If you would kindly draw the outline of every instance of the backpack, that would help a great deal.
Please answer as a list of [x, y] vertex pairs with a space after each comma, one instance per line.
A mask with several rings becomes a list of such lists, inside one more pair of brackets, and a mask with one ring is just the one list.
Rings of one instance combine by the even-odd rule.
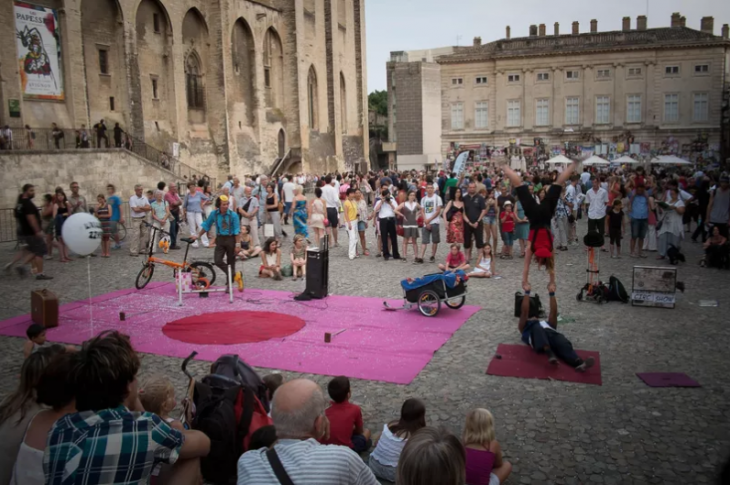
[[[262, 427], [272, 425], [272, 420], [267, 416], [267, 411], [252, 388], [244, 383], [245, 378], [237, 370], [241, 368], [249, 368], [240, 366], [241, 362], [237, 356], [225, 355], [212, 365], [213, 373], [203, 378], [201, 382], [195, 382], [193, 399], [196, 409], [196, 414], [192, 422], [192, 427], [206, 434], [211, 441], [210, 453], [201, 460], [201, 473], [206, 481], [224, 485], [236, 483], [238, 459], [248, 448], [252, 434]], [[236, 373], [233, 378], [216, 373], [216, 367], [222, 371]]]
[[227, 354], [218, 358], [211, 367], [211, 374], [224, 376], [238, 381], [243, 385], [251, 389], [262, 404], [268, 414], [270, 408], [266, 386], [256, 371], [243, 361], [237, 355]]
[[612, 275], [609, 280], [607, 296], [607, 301], [619, 301], [623, 303], [629, 303], [629, 296], [625, 288], [618, 278]]
[[[538, 318], [544, 314], [542, 304], [540, 300], [539, 295], [535, 294], [530, 296], [530, 308], [528, 318]], [[519, 291], [515, 293], [515, 309], [514, 316], [519, 319], [521, 315], [521, 309], [524, 296], [523, 293]]]

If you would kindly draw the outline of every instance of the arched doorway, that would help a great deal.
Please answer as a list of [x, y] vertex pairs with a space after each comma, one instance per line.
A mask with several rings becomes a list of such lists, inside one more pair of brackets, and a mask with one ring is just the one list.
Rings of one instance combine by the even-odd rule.
[[283, 158], [285, 154], [286, 148], [286, 137], [285, 133], [283, 129], [280, 129], [278, 133], [278, 156], [279, 158]]

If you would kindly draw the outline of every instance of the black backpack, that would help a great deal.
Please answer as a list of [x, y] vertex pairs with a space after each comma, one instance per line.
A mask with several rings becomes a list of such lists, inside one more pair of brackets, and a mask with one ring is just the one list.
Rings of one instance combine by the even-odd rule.
[[252, 390], [267, 411], [271, 411], [266, 386], [256, 371], [243, 361], [236, 355], [230, 354], [226, 354], [217, 359], [211, 368], [211, 373], [220, 376], [224, 376], [239, 382], [244, 386]]
[[[539, 295], [535, 294], [530, 296], [530, 308], [528, 318], [538, 318], [544, 315], [542, 304], [540, 300]], [[519, 319], [521, 315], [521, 309], [524, 296], [522, 292], [515, 292], [515, 309], [514, 316]]]
[[609, 280], [608, 289], [608, 301], [619, 301], [623, 303], [629, 303], [629, 296], [625, 288], [618, 278], [612, 275]]

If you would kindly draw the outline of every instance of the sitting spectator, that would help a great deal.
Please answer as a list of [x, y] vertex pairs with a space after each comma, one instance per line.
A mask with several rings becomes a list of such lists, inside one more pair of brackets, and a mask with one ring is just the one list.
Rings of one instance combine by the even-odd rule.
[[374, 451], [370, 456], [369, 465], [371, 469], [377, 477], [391, 482], [395, 482], [399, 458], [402, 451], [408, 439], [417, 431], [426, 426], [425, 417], [425, 405], [418, 399], [412, 398], [405, 401], [401, 409], [401, 418], [384, 425], [383, 431]]
[[43, 458], [49, 431], [55, 422], [67, 414], [75, 412], [75, 405], [74, 392], [68, 381], [71, 361], [74, 354], [68, 352], [57, 356], [52, 359], [42, 375], [36, 388], [37, 400], [38, 404], [51, 407], [40, 412], [34, 416], [26, 431], [18, 453], [13, 473], [12, 484], [17, 485], [43, 485], [45, 481], [43, 466]]
[[273, 373], [267, 375], [263, 377], [262, 381], [266, 385], [267, 389], [267, 395], [269, 403], [273, 402], [274, 392], [284, 383], [284, 379], [282, 374], [278, 373]]
[[264, 244], [263, 250], [261, 253], [262, 264], [259, 270], [259, 277], [265, 278], [269, 277], [278, 281], [282, 279], [281, 272], [281, 252], [278, 246], [278, 242], [275, 238], [271, 237]]
[[451, 245], [450, 253], [447, 256], [445, 264], [439, 264], [438, 267], [442, 272], [460, 270], [467, 271], [470, 267], [466, 260], [464, 253], [460, 251], [460, 246], [455, 243]]
[[139, 400], [137, 378], [140, 362], [127, 337], [114, 330], [102, 334], [84, 343], [80, 351], [73, 356], [69, 377], [71, 387], [75, 389], [77, 412], [65, 416], [56, 422], [50, 430], [44, 457], [45, 484], [92, 483], [116, 484], [147, 483], [154, 467], [159, 463], [175, 464], [167, 482], [174, 484], [198, 484], [201, 480], [199, 458], [207, 455], [210, 449], [210, 440], [200, 431], [180, 431], [172, 428], [155, 414], [144, 412]]
[[493, 276], [497, 276], [494, 259], [492, 253], [492, 246], [487, 242], [484, 247], [479, 250], [477, 262], [476, 266], [469, 274], [470, 277], [485, 278], [490, 278]]
[[265, 448], [249, 451], [242, 455], [238, 463], [238, 485], [269, 485], [288, 482], [278, 479], [278, 476], [288, 477], [289, 481], [299, 485], [345, 485], [349, 484], [366, 485], [379, 485], [372, 473], [357, 454], [350, 449], [342, 446], [322, 445], [316, 441], [326, 435], [327, 421], [325, 414], [325, 399], [318, 385], [310, 380], [298, 379], [286, 383], [276, 391], [272, 405], [272, 417], [279, 441], [269, 451]]
[[339, 376], [331, 380], [328, 385], [328, 392], [332, 401], [331, 406], [325, 411], [330, 424], [330, 438], [321, 443], [347, 446], [359, 453], [368, 451], [372, 445], [370, 430], [364, 428], [361, 408], [357, 405], [350, 403], [351, 392], [350, 381], [346, 376]]
[[254, 450], [258, 450], [264, 448], [270, 448], [276, 444], [277, 440], [276, 429], [274, 425], [267, 425], [269, 426], [264, 426], [256, 430], [251, 436], [248, 449], [249, 451]]
[[250, 231], [250, 226], [241, 225], [240, 232], [240, 236], [241, 248], [237, 256], [244, 261], [257, 256], [262, 252], [262, 248], [255, 243]]
[[305, 240], [304, 236], [296, 235], [294, 239], [290, 257], [293, 273], [293, 281], [297, 281], [298, 277], [304, 279], [306, 275], [307, 248], [304, 242]]
[[[447, 431], [431, 427], [426, 427], [414, 434], [402, 451], [397, 470], [397, 485], [461, 485], [465, 484], [465, 450], [458, 438]], [[466, 481], [471, 485], [473, 482]]]
[[462, 437], [464, 446], [466, 450], [466, 482], [470, 485], [499, 485], [505, 482], [512, 470], [511, 463], [503, 460], [501, 447], [496, 439], [493, 416], [487, 409], [479, 408], [471, 411], [467, 414], [466, 421]]
[[727, 268], [730, 263], [730, 251], [727, 245], [727, 239], [721, 234], [720, 229], [717, 225], [712, 227], [711, 236], [707, 239], [703, 245], [705, 250], [705, 255], [699, 264], [703, 267]]
[[174, 409], [176, 405], [175, 390], [173, 385], [169, 378], [163, 375], [157, 374], [153, 374], [143, 379], [139, 391], [140, 402], [145, 411], [155, 414], [176, 429], [182, 430], [184, 429], [180, 421], [173, 419], [169, 415]]
[[25, 343], [23, 348], [24, 356], [27, 359], [31, 354], [36, 352], [46, 345], [46, 330], [44, 326], [34, 323], [29, 326], [26, 332], [28, 339]]
[[41, 409], [36, 400], [35, 389], [50, 360], [55, 356], [64, 352], [65, 348], [60, 345], [51, 345], [36, 352], [23, 362], [20, 372], [20, 381], [17, 389], [6, 398], [0, 405], [0, 447], [0, 485], [9, 485], [15, 461], [27, 428], [34, 417]]

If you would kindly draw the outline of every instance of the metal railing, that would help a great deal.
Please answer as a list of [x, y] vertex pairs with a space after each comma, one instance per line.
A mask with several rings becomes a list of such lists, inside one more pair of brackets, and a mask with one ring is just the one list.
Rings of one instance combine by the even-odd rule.
[[292, 151], [293, 150], [289, 149], [282, 158], [277, 158], [272, 165], [272, 169], [269, 174], [270, 178], [276, 175], [279, 170], [284, 164], [285, 161], [289, 158], [290, 158]]

